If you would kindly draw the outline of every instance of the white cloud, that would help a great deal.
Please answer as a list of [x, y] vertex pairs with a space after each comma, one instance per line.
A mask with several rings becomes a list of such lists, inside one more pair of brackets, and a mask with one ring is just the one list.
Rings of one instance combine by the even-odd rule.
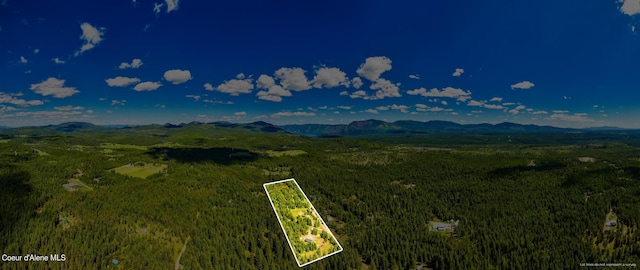
[[571, 115], [564, 113], [555, 113], [545, 119], [550, 120], [559, 120], [571, 122], [593, 122], [594, 120], [588, 118], [586, 113], [576, 113], [572, 115]]
[[570, 112], [567, 110], [553, 110], [552, 112], [555, 114], [566, 114]]
[[64, 87], [65, 80], [60, 80], [52, 77], [48, 78], [48, 79], [37, 84], [31, 84], [30, 89], [31, 90], [41, 95], [46, 96], [50, 95], [56, 98], [63, 98], [68, 97], [80, 92], [76, 88], [72, 87]]
[[348, 106], [341, 105], [337, 106], [337, 108], [345, 110], [351, 110], [352, 108], [352, 106]]
[[174, 10], [178, 10], [179, 0], [165, 0], [166, 6], [167, 4], [167, 8], [166, 12], [168, 13]]
[[136, 85], [134, 88], [135, 91], [153, 91], [158, 89], [162, 84], [158, 82], [154, 82], [146, 81], [148, 82], [143, 82]]
[[379, 56], [375, 57], [371, 57], [367, 58], [365, 62], [356, 71], [358, 75], [363, 77], [371, 81], [375, 81], [379, 79], [380, 76], [383, 72], [391, 70], [392, 66], [391, 65], [392, 61], [388, 58], [383, 56]]
[[385, 79], [379, 78], [369, 87], [373, 90], [379, 89], [380, 90], [376, 91], [375, 99], [383, 99], [386, 97], [401, 97], [398, 86], [390, 81]]
[[126, 102], [126, 100], [112, 100], [111, 102], [111, 106], [119, 105], [124, 106]]
[[263, 74], [259, 76], [256, 82], [256, 86], [259, 88], [267, 89], [275, 85], [275, 81], [273, 77]]
[[154, 7], [153, 10], [156, 15], [158, 15], [161, 11], [161, 9], [164, 4], [162, 3], [154, 3]]
[[198, 95], [185, 95], [185, 97], [189, 98], [193, 98], [195, 102], [196, 101], [197, 101], [202, 97]]
[[460, 101], [465, 101], [471, 98], [471, 91], [464, 91], [458, 88], [446, 87], [440, 91], [436, 88], [432, 88], [432, 89], [428, 91], [424, 88], [421, 88], [407, 91], [407, 94], [412, 95], [420, 95], [426, 97], [436, 97], [455, 98]]
[[433, 112], [448, 111], [452, 111], [452, 109], [445, 109], [437, 106], [435, 107], [430, 107], [424, 104], [416, 104], [415, 107], [416, 107], [416, 111], [425, 112]]
[[417, 74], [413, 75], [412, 73], [410, 76], [409, 74], [409, 78], [414, 79], [420, 79], [420, 76]]
[[[16, 97], [23, 96], [23, 94], [21, 93], [8, 93], [0, 92], [0, 104], [4, 103], [7, 104], [11, 104], [23, 107], [30, 106], [36, 106], [44, 104], [44, 102], [40, 100], [28, 100], [16, 98]], [[14, 107], [10, 107], [8, 108], [12, 108]], [[5, 109], [8, 110], [10, 109]]]
[[480, 102], [475, 100], [472, 100], [468, 102], [467, 105], [467, 106], [471, 106], [474, 107], [472, 106], [482, 107], [483, 105], [484, 104]]
[[464, 72], [464, 69], [460, 68], [456, 68], [454, 72], [453, 74], [452, 72], [452, 76], [456, 76], [457, 77], [461, 76]]
[[137, 59], [137, 58], [132, 60], [131, 64], [124, 62], [123, 62], [119, 65], [119, 69], [124, 69], [131, 68], [136, 69], [143, 65], [141, 59]]
[[244, 111], [240, 111], [242, 112], [235, 112], [234, 115], [237, 116], [245, 116], [248, 114]]
[[65, 106], [58, 106], [54, 107], [55, 110], [62, 111], [82, 110], [84, 109], [84, 107], [78, 106], [67, 105]]
[[275, 102], [281, 102], [283, 96], [292, 96], [291, 92], [285, 89], [278, 85], [274, 85], [270, 87], [268, 91], [259, 91], [256, 95], [259, 99], [264, 100]]
[[432, 112], [448, 111], [453, 111], [450, 109], [445, 109], [437, 106], [435, 107], [429, 108], [428, 110]]
[[352, 77], [351, 83], [355, 89], [359, 89], [363, 84], [363, 82], [361, 78], [359, 77], [354, 77], [353, 79]]
[[123, 87], [131, 84], [140, 82], [140, 78], [133, 78], [118, 76], [118, 77], [106, 79], [106, 83], [111, 87]]
[[164, 73], [164, 79], [174, 84], [180, 84], [192, 79], [192, 78], [191, 74], [189, 70], [183, 70], [175, 69], [173, 70], [169, 70]]
[[511, 102], [507, 102], [502, 104], [504, 106], [509, 106], [516, 105], [516, 103]]
[[295, 112], [286, 111], [284, 112], [279, 112], [271, 115], [272, 118], [288, 117], [293, 116], [313, 116], [317, 115], [313, 112], [303, 112], [299, 111]]
[[316, 75], [312, 81], [313, 87], [318, 88], [326, 87], [331, 88], [341, 86], [349, 87], [350, 83], [349, 79], [346, 77], [346, 73], [342, 72], [339, 68], [330, 68], [324, 67], [316, 70]]
[[[505, 107], [501, 105], [495, 104], [487, 104], [487, 102], [485, 100], [481, 101], [472, 100], [467, 103], [467, 106], [471, 106], [482, 107], [489, 109], [505, 109]], [[520, 110], [519, 108], [518, 110]]]
[[534, 111], [536, 112], [532, 112], [532, 114], [536, 115], [547, 114], [549, 113], [545, 111]]
[[523, 110], [527, 107], [523, 105], [520, 105], [516, 107], [515, 108], [508, 111], [510, 113], [514, 115], [519, 114], [521, 109], [522, 110]]
[[499, 97], [492, 97], [494, 98], [490, 99], [490, 102], [502, 102], [503, 100], [503, 98]]
[[489, 109], [505, 109], [505, 107], [501, 105], [495, 104], [485, 104], [487, 103], [483, 104], [483, 107]]
[[343, 91], [339, 93], [340, 96], [344, 96], [349, 95], [347, 91]]
[[621, 7], [620, 6], [620, 11], [625, 14], [631, 16], [635, 15], [640, 14], [640, 0], [620, 0], [618, 1], [623, 3]]
[[376, 110], [380, 111], [384, 111], [389, 110], [391, 106], [389, 105], [385, 105], [387, 106], [379, 106], [375, 108]]
[[535, 86], [534, 84], [529, 81], [524, 81], [511, 85], [511, 89], [529, 89]]
[[209, 83], [205, 83], [203, 86], [205, 90], [213, 91], [214, 89], [214, 87]]
[[216, 90], [220, 92], [229, 94], [233, 96], [237, 96], [241, 94], [251, 93], [254, 87], [251, 79], [240, 80], [236, 79], [232, 79], [225, 82], [216, 87], [215, 91]]
[[440, 102], [442, 103], [441, 104], [446, 106], [447, 104], [448, 106], [448, 102], [444, 100]]
[[246, 77], [244, 73], [240, 73], [236, 75], [236, 79], [245, 79], [245, 77]]
[[55, 58], [51, 60], [53, 61], [53, 62], [57, 64], [65, 64], [66, 62], [62, 60], [58, 59], [60, 58]]
[[305, 75], [304, 75], [306, 71], [300, 68], [281, 68], [275, 72], [275, 76], [280, 80], [280, 83], [284, 89], [289, 90], [298, 91], [307, 90], [311, 88], [311, 86], [308, 81]]
[[358, 90], [349, 95], [352, 99], [361, 98], [366, 99], [367, 97], [367, 95], [365, 91], [363, 90]]
[[36, 54], [38, 54], [40, 51], [41, 50], [37, 48], [35, 49], [34, 49], [33, 53]]
[[28, 60], [23, 56], [21, 56], [20, 59], [20, 63], [24, 64], [28, 63]]
[[90, 24], [85, 22], [80, 25], [81, 29], [83, 33], [80, 39], [85, 41], [80, 50], [76, 51], [75, 56], [78, 56], [88, 50], [93, 48], [102, 41], [102, 37], [104, 34], [104, 28], [99, 29], [95, 27]]
[[397, 110], [401, 112], [406, 113], [408, 112], [408, 109], [409, 107], [405, 105], [397, 105], [395, 104], [391, 105], [391, 107], [392, 110]]
[[372, 109], [368, 109], [363, 111], [369, 113], [373, 114], [377, 114], [379, 113], [378, 110]]

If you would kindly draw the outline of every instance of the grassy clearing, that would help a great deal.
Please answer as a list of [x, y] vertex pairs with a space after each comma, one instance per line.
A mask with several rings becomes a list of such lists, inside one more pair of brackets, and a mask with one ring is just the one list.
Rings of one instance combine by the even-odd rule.
[[386, 151], [378, 151], [376, 152], [357, 152], [347, 153], [332, 155], [329, 159], [345, 162], [352, 164], [361, 165], [388, 165], [400, 163], [405, 161], [408, 159], [408, 155], [406, 153]]
[[74, 174], [74, 177], [68, 180], [68, 183], [62, 185], [66, 190], [70, 192], [77, 191], [92, 191], [93, 189], [81, 181], [80, 178], [84, 175], [82, 171], [78, 169], [76, 174]]
[[11, 140], [9, 139], [2, 139], [1, 141], [0, 139], [0, 143], [7, 143]]
[[117, 173], [124, 175], [141, 178], [146, 178], [154, 174], [158, 173], [167, 168], [167, 164], [157, 164], [146, 164], [142, 165], [138, 164], [128, 164], [112, 169], [111, 170]]
[[274, 157], [291, 156], [295, 156], [307, 154], [307, 152], [302, 150], [290, 150], [278, 151], [269, 150], [264, 152], [264, 154], [268, 155], [270, 157]]
[[144, 146], [124, 144], [106, 143], [102, 143], [101, 142], [100, 147], [107, 149], [129, 149], [144, 150], [144, 151], [148, 150], [148, 147]]
[[155, 144], [151, 147], [155, 147], [159, 148], [163, 147], [168, 148], [184, 148], [188, 146], [179, 143], [169, 142], [164, 142], [159, 144]]
[[272, 176], [287, 177], [291, 176], [291, 167], [281, 166], [279, 167], [273, 168], [269, 170], [265, 169], [263, 169], [263, 175], [268, 176]]
[[38, 149], [32, 148], [35, 152], [37, 152], [39, 156], [48, 156], [49, 154], [49, 153], [42, 151]]
[[302, 216], [306, 214], [307, 208], [295, 208], [290, 210], [291, 217], [294, 218], [298, 216]]

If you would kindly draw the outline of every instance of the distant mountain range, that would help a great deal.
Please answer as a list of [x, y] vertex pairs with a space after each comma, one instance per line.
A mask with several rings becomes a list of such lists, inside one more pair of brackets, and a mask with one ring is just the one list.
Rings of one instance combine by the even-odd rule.
[[1, 127], [3, 133], [13, 133], [45, 135], [57, 133], [90, 132], [112, 132], [123, 129], [130, 130], [148, 130], [152, 129], [173, 130], [187, 129], [205, 125], [210, 127], [231, 128], [238, 128], [251, 131], [272, 133], [277, 132], [285, 132], [310, 136], [344, 136], [398, 134], [427, 134], [450, 133], [479, 133], [483, 134], [506, 133], [561, 133], [607, 131], [623, 131], [628, 129], [613, 127], [596, 127], [580, 129], [533, 125], [533, 124], [526, 125], [507, 122], [496, 124], [458, 124], [453, 122], [436, 120], [424, 122], [407, 120], [403, 120], [392, 122], [371, 119], [362, 121], [354, 121], [348, 124], [339, 124], [335, 125], [325, 124], [302, 124], [278, 126], [262, 121], [247, 123], [213, 122], [208, 123], [196, 122], [176, 124], [155, 124], [134, 126], [120, 125], [106, 125], [102, 126], [84, 122], [69, 122], [56, 125], [33, 127], [21, 127], [17, 128]]
[[613, 127], [602, 127], [582, 129], [551, 127], [553, 126], [526, 125], [507, 122], [496, 124], [459, 124], [452, 122], [439, 120], [423, 122], [417, 121], [403, 120], [392, 122], [371, 119], [363, 121], [355, 121], [348, 124], [336, 125], [313, 124], [285, 125], [279, 126], [283, 129], [291, 133], [313, 136], [332, 135], [344, 136], [355, 135], [398, 134], [421, 134], [444, 133], [483, 133], [487, 134], [496, 133], [559, 133], [593, 131], [620, 131], [625, 129]]
[[132, 125], [97, 125], [85, 122], [68, 122], [55, 125], [22, 127], [12, 128], [8, 127], [1, 129], [0, 133], [18, 135], [18, 134], [31, 135], [37, 135], [41, 136], [59, 133], [94, 132], [115, 132], [124, 130], [135, 131], [163, 131], [177, 131], [201, 128], [234, 128], [257, 132], [265, 132], [270, 133], [279, 132], [286, 133], [286, 131], [272, 124], [261, 121], [249, 123], [212, 122], [210, 123], [195, 122], [175, 124], [168, 123], [166, 124], [155, 124], [131, 126]]

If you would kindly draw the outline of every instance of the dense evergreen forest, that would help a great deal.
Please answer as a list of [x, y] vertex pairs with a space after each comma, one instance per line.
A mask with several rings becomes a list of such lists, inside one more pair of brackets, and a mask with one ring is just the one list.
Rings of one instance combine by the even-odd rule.
[[[65, 262], [0, 262], [2, 269], [101, 269], [106, 267], [128, 269], [165, 269], [180, 265], [186, 269], [299, 269], [262, 186], [266, 182], [294, 177], [338, 239], [345, 251], [304, 267], [310, 269], [415, 269], [419, 267], [439, 269], [574, 269], [582, 263], [640, 263], [640, 138], [607, 134], [574, 141], [571, 134], [467, 135], [459, 137], [455, 134], [350, 138], [316, 138], [236, 126], [191, 124], [178, 127], [151, 126], [116, 130], [41, 133], [36, 129], [29, 132], [0, 131], [0, 246], [3, 255], [66, 254]], [[120, 174], [111, 169], [128, 164], [165, 164], [166, 169], [144, 178]], [[430, 230], [430, 221], [445, 221], [460, 220], [454, 231], [441, 232]], [[617, 224], [607, 227], [605, 223], [615, 217]]]

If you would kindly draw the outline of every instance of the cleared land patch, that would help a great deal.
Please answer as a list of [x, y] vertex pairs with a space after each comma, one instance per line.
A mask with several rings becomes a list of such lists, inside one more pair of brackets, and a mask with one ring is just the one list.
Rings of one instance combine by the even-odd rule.
[[141, 178], [146, 178], [154, 174], [158, 173], [167, 168], [167, 164], [145, 163], [139, 163], [141, 162], [133, 164], [128, 164], [118, 167], [111, 169], [113, 171], [117, 173], [129, 176]]
[[263, 153], [270, 157], [274, 157], [291, 156], [295, 156], [307, 154], [307, 152], [302, 150], [288, 150], [278, 151], [268, 150]]
[[67, 184], [63, 184], [62, 186], [70, 192], [78, 190], [83, 191], [89, 191], [93, 190], [93, 189], [78, 179], [74, 178], [70, 179], [69, 179]]
[[263, 185], [282, 228], [299, 267], [301, 267], [335, 254], [341, 252], [343, 249], [308, 199], [293, 178], [269, 183]]
[[367, 152], [365, 151], [361, 152], [354, 150], [353, 152], [337, 154], [328, 157], [333, 160], [336, 160], [358, 165], [389, 165], [404, 162], [409, 159], [407, 153], [387, 151]]
[[42, 151], [38, 149], [32, 148], [35, 152], [37, 152], [39, 156], [47, 156], [50, 155], [46, 152]]
[[148, 150], [148, 147], [144, 146], [133, 145], [125, 144], [105, 143], [102, 143], [101, 142], [100, 147], [107, 149], [129, 149], [144, 150]]

